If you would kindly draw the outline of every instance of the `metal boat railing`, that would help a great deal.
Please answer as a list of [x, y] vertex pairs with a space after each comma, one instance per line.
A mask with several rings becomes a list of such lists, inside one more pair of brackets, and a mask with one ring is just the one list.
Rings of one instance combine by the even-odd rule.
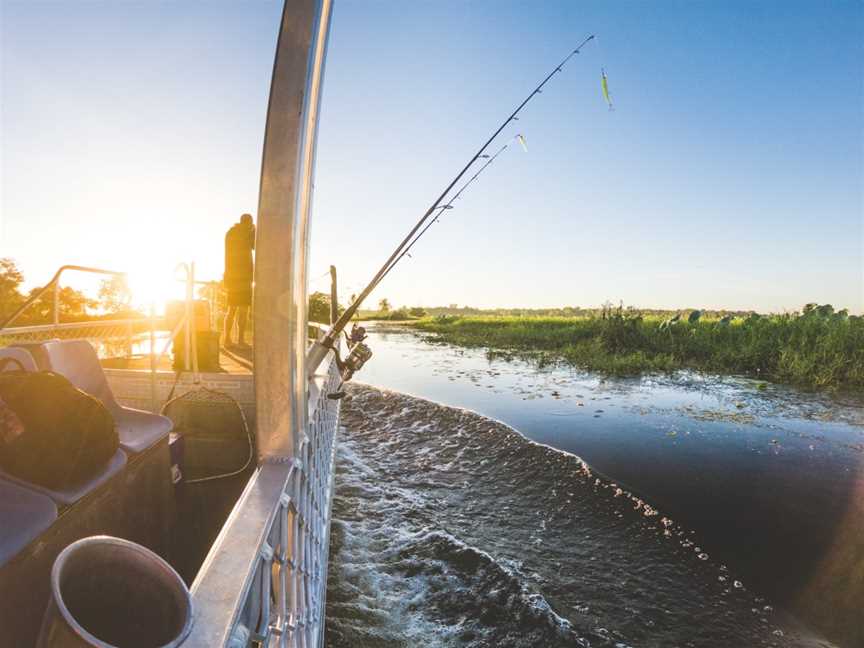
[[[110, 320], [96, 320], [60, 323], [60, 297], [61, 279], [64, 273], [70, 271], [114, 277], [126, 277], [125, 273], [106, 269], [74, 265], [63, 265], [55, 273], [49, 282], [29, 296], [7, 319], [0, 324], [0, 344], [39, 342], [51, 339], [85, 339], [100, 346], [109, 343], [124, 347], [127, 358], [133, 354], [133, 335], [150, 329], [154, 323], [147, 318], [129, 318]], [[50, 290], [52, 294], [51, 324], [23, 326], [12, 326], [27, 310], [40, 301]]]
[[[0, 324], [0, 346], [14, 344], [38, 342], [54, 339], [79, 339], [88, 341], [101, 352], [122, 346], [126, 359], [133, 357], [136, 338], [146, 335], [150, 377], [151, 389], [151, 411], [157, 412], [159, 404], [156, 399], [156, 374], [160, 363], [174, 340], [182, 333], [185, 339], [184, 369], [198, 375], [196, 337], [193, 333], [194, 323], [194, 287], [204, 282], [195, 281], [194, 264], [180, 263], [176, 269], [184, 271], [185, 297], [183, 311], [172, 330], [166, 328], [164, 320], [156, 317], [153, 305], [148, 317], [107, 320], [92, 320], [60, 323], [59, 314], [60, 279], [65, 272], [71, 271], [115, 277], [127, 277], [126, 273], [107, 269], [74, 265], [64, 265], [57, 270], [50, 281], [34, 293], [10, 316]], [[12, 326], [26, 311], [40, 300], [49, 290], [53, 292], [52, 323], [27, 326]], [[161, 350], [157, 350], [157, 331], [170, 331], [163, 343]]]
[[[193, 631], [183, 645], [194, 647], [229, 646], [233, 648], [252, 646], [321, 646], [323, 641], [330, 520], [340, 402], [326, 396], [337, 391], [342, 379], [332, 353], [308, 383], [306, 428], [293, 457], [275, 458], [261, 464], [246, 486], [202, 566], [192, 588], [195, 610]], [[114, 340], [131, 340], [134, 336], [150, 334], [151, 375], [168, 344], [159, 352], [154, 342], [155, 318], [108, 320], [0, 328], [0, 344], [53, 339], [86, 339], [98, 346]], [[329, 327], [311, 321], [306, 327], [308, 344], [323, 338]], [[191, 319], [191, 303], [168, 340], [169, 343]], [[194, 281], [190, 271], [186, 279]]]
[[[338, 432], [340, 400], [331, 398], [342, 380], [332, 353], [327, 356], [314, 375], [308, 376], [304, 361], [311, 330], [306, 326], [306, 273], [313, 172], [321, 87], [332, 6], [331, 0], [295, 0], [285, 4], [277, 46], [265, 134], [257, 225], [254, 312], [256, 417], [259, 466], [211, 549], [192, 587], [195, 617], [192, 633], [184, 645], [197, 648], [258, 646], [317, 648], [323, 645], [328, 550], [336, 436]], [[318, 340], [322, 329], [315, 327], [311, 332]]]
[[[307, 375], [305, 362], [309, 331], [306, 327], [306, 271], [317, 127], [332, 0], [293, 0], [284, 4], [276, 52], [263, 150], [256, 242], [254, 310], [254, 371], [257, 467], [211, 548], [192, 586], [194, 616], [192, 632], [182, 645], [189, 648], [246, 647], [317, 648], [323, 645], [329, 535], [340, 400], [329, 397], [337, 392], [342, 379], [332, 353], [327, 355], [313, 376]], [[193, 318], [191, 300], [195, 269], [187, 267], [187, 302], [181, 325], [186, 327], [186, 349], [194, 352], [195, 335], [188, 337]], [[155, 318], [151, 310], [150, 329], [151, 385], [155, 385]], [[0, 323], [0, 337], [16, 334], [8, 321]], [[59, 274], [37, 295], [36, 300], [52, 286], [59, 295]], [[54, 331], [62, 331], [55, 307]], [[182, 331], [177, 327], [168, 342]], [[318, 339], [322, 329], [311, 332]]]
[[150, 330], [150, 319], [127, 319], [95, 320], [57, 324], [47, 324], [0, 328], [0, 345], [43, 341], [51, 339], [84, 339], [99, 345], [112, 343], [123, 348], [127, 357], [133, 356], [134, 341], [136, 336]]
[[308, 427], [293, 460], [263, 463], [251, 479], [209, 553], [192, 587], [196, 613], [192, 635], [183, 645], [198, 648], [221, 646], [244, 648], [251, 645], [316, 647], [323, 644], [323, 635], [330, 520], [340, 402], [326, 396], [336, 391], [341, 380], [338, 369], [331, 357], [309, 384]]
[[60, 280], [63, 273], [70, 270], [85, 273], [105, 275], [116, 277], [126, 277], [125, 273], [105, 269], [66, 264], [60, 267], [55, 273], [51, 280], [41, 288], [37, 290], [6, 319], [0, 325], [0, 330], [6, 329], [24, 313], [31, 305], [35, 303], [50, 290], [53, 290], [53, 301], [52, 316], [54, 325], [59, 325], [59, 310]]

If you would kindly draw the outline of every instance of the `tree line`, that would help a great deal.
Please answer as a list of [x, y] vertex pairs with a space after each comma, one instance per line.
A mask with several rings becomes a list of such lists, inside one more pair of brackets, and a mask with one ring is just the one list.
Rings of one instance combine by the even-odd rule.
[[[130, 294], [125, 282], [120, 276], [101, 281], [97, 298], [90, 297], [83, 292], [68, 286], [62, 286], [59, 292], [57, 305], [61, 322], [69, 322], [118, 317], [138, 317], [143, 316], [130, 306]], [[0, 321], [4, 321], [28, 300], [41, 290], [41, 285], [28, 290], [23, 289], [25, 277], [12, 258], [0, 258]], [[54, 293], [51, 289], [35, 301], [13, 323], [17, 326], [34, 325], [52, 323], [54, 313]]]

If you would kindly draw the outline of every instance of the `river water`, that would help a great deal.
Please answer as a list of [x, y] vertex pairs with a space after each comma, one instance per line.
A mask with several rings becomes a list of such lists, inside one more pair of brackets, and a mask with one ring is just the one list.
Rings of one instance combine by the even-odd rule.
[[427, 336], [381, 326], [369, 335], [375, 355], [359, 378], [386, 391], [355, 386], [344, 404], [345, 431], [339, 445], [328, 598], [328, 646], [709, 646], [864, 645], [860, 608], [864, 593], [864, 410], [856, 399], [810, 395], [748, 379], [707, 377], [685, 372], [673, 377], [609, 380], [577, 370], [431, 343]]

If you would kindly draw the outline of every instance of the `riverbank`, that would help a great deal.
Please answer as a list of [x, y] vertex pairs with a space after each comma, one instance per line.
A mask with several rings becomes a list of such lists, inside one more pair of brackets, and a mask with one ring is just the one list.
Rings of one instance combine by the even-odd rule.
[[435, 335], [439, 341], [466, 347], [486, 347], [493, 353], [531, 354], [540, 360], [564, 361], [578, 367], [611, 375], [637, 375], [644, 372], [667, 372], [690, 369], [720, 374], [746, 375], [808, 388], [848, 390], [864, 389], [864, 319], [814, 310], [802, 315], [789, 314], [724, 320], [718, 319], [672, 320], [620, 310], [607, 313], [605, 317], [521, 317], [449, 316], [421, 319], [412, 326]]

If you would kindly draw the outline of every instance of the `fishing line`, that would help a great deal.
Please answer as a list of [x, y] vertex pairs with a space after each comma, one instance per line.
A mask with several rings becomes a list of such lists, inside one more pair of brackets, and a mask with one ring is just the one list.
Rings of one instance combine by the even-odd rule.
[[311, 285], [317, 283], [321, 281], [325, 278], [330, 276], [330, 271], [329, 269], [322, 274], [315, 277], [308, 279], [308, 284]]
[[[417, 234], [454, 188], [477, 161], [485, 156], [486, 150], [498, 136], [511, 122], [516, 121], [521, 110], [537, 95], [541, 93], [543, 88], [557, 73], [562, 72], [564, 65], [595, 37], [593, 33], [585, 39], [561, 61], [497, 128], [446, 187], [399, 244], [354, 302], [347, 307], [322, 339], [315, 342], [307, 355], [307, 371], [312, 375], [330, 350], [335, 350], [335, 343], [341, 333], [352, 319], [362, 303], [382, 280], [403, 257], [406, 247], [411, 245]], [[524, 145], [524, 137], [521, 143]]]
[[440, 215], [447, 210], [453, 208], [453, 204], [461, 195], [495, 159], [509, 147], [512, 142], [518, 139], [527, 153], [527, 148], [524, 138], [521, 134], [517, 134], [485, 162], [480, 168], [454, 195], [447, 204], [439, 206], [437, 214], [425, 226], [387, 269], [379, 280], [376, 285], [387, 276], [394, 266], [406, 255], [410, 257], [409, 252], [417, 242], [434, 223], [439, 222]]
[[489, 146], [511, 121], [516, 121], [521, 110], [537, 95], [541, 93], [543, 88], [553, 76], [563, 70], [563, 66], [589, 42], [595, 38], [593, 34], [588, 37], [566, 56], [516, 108], [493, 133], [437, 198], [394, 251], [353, 304], [348, 307], [332, 328], [325, 339], [331, 346], [334, 339], [350, 320], [360, 305], [378, 284], [384, 275], [401, 255], [406, 246], [410, 244], [414, 237], [445, 198], [478, 159], [479, 160]]

